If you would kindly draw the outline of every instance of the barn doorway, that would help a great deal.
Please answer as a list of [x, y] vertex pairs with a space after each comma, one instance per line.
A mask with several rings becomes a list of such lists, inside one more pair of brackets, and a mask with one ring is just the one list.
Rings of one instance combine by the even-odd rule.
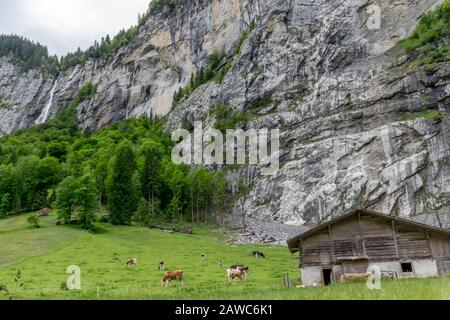
[[405, 273], [412, 273], [413, 271], [412, 263], [408, 262], [410, 263], [401, 263], [402, 272]]
[[323, 277], [324, 285], [327, 286], [331, 285], [332, 283], [332, 269], [323, 269]]

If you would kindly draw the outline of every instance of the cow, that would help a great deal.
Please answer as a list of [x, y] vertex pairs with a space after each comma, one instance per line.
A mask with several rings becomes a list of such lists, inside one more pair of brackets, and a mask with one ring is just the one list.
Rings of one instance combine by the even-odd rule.
[[249, 272], [249, 268], [244, 265], [232, 265], [227, 271], [227, 276], [229, 280], [232, 280], [238, 278], [242, 281], [242, 280], [247, 278]]
[[160, 270], [161, 271], [165, 269], [165, 265], [164, 261], [162, 261], [159, 263], [158, 270]]
[[346, 282], [348, 280], [352, 281], [353, 280], [367, 280], [371, 275], [372, 277], [372, 273], [348, 273], [350, 274], [345, 274], [341, 275], [340, 280], [339, 282], [342, 283]]
[[246, 266], [244, 265], [233, 265], [228, 268], [232, 270], [237, 269], [243, 268]]
[[264, 258], [264, 259], [266, 258], [264, 254], [262, 252], [258, 251], [253, 251], [252, 253], [252, 257], [253, 256], [259, 259], [260, 258]]
[[184, 271], [180, 270], [175, 270], [177, 271], [166, 272], [161, 282], [161, 286], [163, 287], [167, 287], [171, 281], [179, 281], [181, 282], [181, 286], [183, 286], [184, 276]]
[[238, 279], [242, 282], [246, 277], [246, 272], [240, 269], [228, 269], [227, 272], [228, 279], [231, 281], [231, 280], [235, 280]]
[[245, 266], [242, 266], [239, 270], [244, 273], [245, 276], [247, 276], [249, 272], [249, 268]]
[[137, 259], [131, 259], [127, 261], [127, 266], [133, 266], [137, 265]]

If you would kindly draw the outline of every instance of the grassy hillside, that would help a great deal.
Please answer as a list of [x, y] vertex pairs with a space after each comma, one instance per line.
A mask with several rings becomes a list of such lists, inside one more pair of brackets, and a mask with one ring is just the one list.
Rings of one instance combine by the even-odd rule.
[[[171, 234], [163, 231], [149, 230], [141, 227], [101, 225], [102, 231], [96, 235], [71, 226], [55, 226], [55, 217], [42, 218], [40, 229], [31, 229], [26, 222], [27, 215], [0, 220], [0, 286], [7, 286], [9, 293], [0, 291], [0, 299], [96, 299], [447, 299], [450, 295], [450, 278], [440, 279], [389, 281], [383, 282], [383, 290], [370, 292], [364, 284], [348, 284], [323, 288], [301, 289], [284, 289], [282, 278], [284, 273], [289, 272], [290, 276], [298, 282], [298, 260], [284, 247], [225, 244], [223, 235], [210, 228], [196, 228], [194, 235]], [[156, 268], [161, 260], [165, 261], [167, 269], [183, 269], [186, 273], [186, 286], [182, 289], [178, 283], [163, 289], [158, 285], [163, 273]], [[225, 279], [226, 270], [218, 265], [219, 260], [225, 261], [225, 267], [237, 263], [250, 265], [251, 275], [246, 283], [231, 283]], [[80, 292], [61, 290], [61, 283], [67, 280], [66, 268], [70, 265], [77, 265], [81, 268], [82, 288]], [[268, 256], [268, 260], [256, 260], [250, 256], [249, 251], [260, 249]], [[137, 258], [139, 263], [134, 267], [126, 267], [125, 262], [131, 258]], [[19, 282], [14, 281], [19, 269], [22, 277]], [[200, 254], [206, 254], [206, 261], [201, 263]]]

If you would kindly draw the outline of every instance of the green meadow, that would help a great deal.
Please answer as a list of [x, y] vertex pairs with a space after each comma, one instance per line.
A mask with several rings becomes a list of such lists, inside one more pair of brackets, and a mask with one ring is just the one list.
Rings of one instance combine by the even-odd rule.
[[[97, 233], [91, 233], [72, 226], [55, 226], [56, 217], [40, 218], [41, 229], [32, 228], [27, 222], [27, 214], [0, 220], [0, 288], [8, 289], [0, 292], [0, 299], [87, 299], [91, 300], [120, 299], [233, 299], [293, 299], [298, 300], [323, 299], [450, 299], [450, 278], [419, 279], [395, 281], [383, 281], [381, 290], [369, 290], [364, 283], [337, 285], [324, 288], [284, 288], [283, 275], [287, 272], [294, 281], [299, 284], [298, 260], [296, 255], [291, 255], [285, 246], [235, 245], [226, 243], [226, 237], [212, 226], [194, 228], [194, 235], [175, 234], [133, 226], [123, 228], [101, 223]], [[159, 287], [163, 272], [156, 269], [160, 261], [165, 261], [166, 270], [181, 269], [185, 271], [185, 284], [173, 283], [167, 288]], [[236, 263], [249, 265], [251, 273], [246, 283], [231, 282], [226, 279], [226, 267]], [[67, 267], [72, 265], [79, 266], [81, 271], [81, 290], [66, 290], [63, 285], [70, 275], [66, 273]], [[268, 258], [258, 260], [249, 255], [252, 250], [262, 250]], [[125, 262], [132, 258], [138, 259], [138, 266], [127, 267]], [[206, 255], [206, 261], [201, 261], [201, 254]], [[221, 260], [225, 261], [223, 267], [218, 266]]]

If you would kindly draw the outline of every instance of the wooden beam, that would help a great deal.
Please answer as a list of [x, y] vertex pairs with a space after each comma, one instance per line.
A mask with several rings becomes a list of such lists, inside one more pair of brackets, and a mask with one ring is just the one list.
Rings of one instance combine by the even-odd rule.
[[302, 239], [299, 239], [299, 262], [300, 262], [299, 266], [301, 269], [302, 265], [302, 259], [303, 253], [302, 246], [303, 248], [302, 243]]
[[425, 233], [429, 247], [430, 251], [432, 257], [435, 258], [435, 256], [433, 252], [433, 248], [431, 242], [429, 231], [430, 230], [425, 230]]
[[360, 231], [361, 243], [363, 251], [363, 255], [366, 256], [367, 256], [367, 253], [365, 243], [365, 237], [362, 223], [361, 218], [361, 214], [359, 211], [358, 215], [358, 219]]
[[328, 228], [328, 235], [329, 239], [331, 246], [330, 244], [331, 256], [330, 254], [332, 262], [335, 263], [336, 261], [334, 254], [334, 245], [331, 229], [331, 225], [329, 225]]
[[395, 228], [395, 220], [392, 220], [391, 225], [392, 223], [392, 231], [395, 247], [396, 251], [397, 259], [400, 259], [400, 257], [398, 245], [397, 236]]

